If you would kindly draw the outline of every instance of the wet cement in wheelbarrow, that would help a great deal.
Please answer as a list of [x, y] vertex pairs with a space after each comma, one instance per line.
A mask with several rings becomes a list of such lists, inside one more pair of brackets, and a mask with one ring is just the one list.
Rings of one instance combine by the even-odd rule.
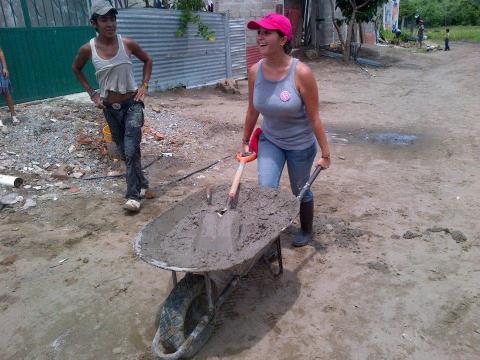
[[298, 202], [290, 192], [281, 192], [277, 190], [243, 185], [239, 194], [236, 210], [228, 210], [221, 218], [217, 212], [225, 206], [229, 186], [223, 185], [212, 190], [212, 205], [207, 204], [205, 190], [193, 194], [146, 225], [136, 240], [136, 250], [144, 260], [157, 266], [193, 269], [203, 271], [227, 269], [253, 258], [272, 241], [298, 212]]

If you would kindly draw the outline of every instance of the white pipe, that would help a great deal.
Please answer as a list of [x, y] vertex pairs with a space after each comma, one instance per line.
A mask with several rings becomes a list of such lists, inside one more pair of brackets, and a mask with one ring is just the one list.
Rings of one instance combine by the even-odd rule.
[[0, 174], [0, 184], [12, 187], [16, 187], [16, 188], [20, 187], [23, 183], [23, 179], [18, 177], [13, 176], [3, 175]]

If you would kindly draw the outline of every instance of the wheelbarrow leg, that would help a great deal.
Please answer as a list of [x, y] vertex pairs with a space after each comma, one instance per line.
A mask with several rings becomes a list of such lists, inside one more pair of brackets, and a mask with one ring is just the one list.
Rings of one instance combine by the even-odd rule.
[[269, 260], [264, 257], [263, 256], [263, 261], [264, 261], [273, 277], [277, 277], [283, 274], [283, 265], [282, 252], [281, 247], [280, 236], [279, 236], [275, 239], [274, 243], [276, 247], [276, 258], [278, 265], [278, 269], [276, 272], [273, 268]]
[[208, 273], [206, 273], [204, 274], [206, 289], [208, 304], [208, 311], [210, 316], [213, 315], [214, 310], [214, 304], [212, 288], [212, 282], [210, 277]]
[[277, 251], [277, 255], [278, 267], [279, 269], [276, 275], [274, 274], [276, 277], [281, 275], [282, 273], [283, 275], [283, 264], [282, 251], [281, 247], [280, 236], [278, 236], [275, 242], [276, 242]]
[[172, 281], [173, 287], [177, 286], [177, 282], [178, 283], [176, 271], [171, 271]]

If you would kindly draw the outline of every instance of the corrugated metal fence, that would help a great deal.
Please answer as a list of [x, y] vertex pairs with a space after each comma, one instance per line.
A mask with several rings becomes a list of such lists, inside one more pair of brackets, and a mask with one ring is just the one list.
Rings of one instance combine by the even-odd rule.
[[[127, 9], [119, 11], [118, 22], [118, 32], [124, 35], [130, 36], [141, 44], [154, 60], [154, 64], [151, 88], [161, 90], [178, 86], [192, 87], [211, 84], [227, 77], [246, 78], [245, 43], [245, 20], [229, 20], [228, 15], [217, 13], [199, 13], [202, 19], [216, 35], [216, 41], [209, 42], [197, 35], [196, 25], [190, 26], [187, 35], [179, 38], [174, 36], [179, 24], [180, 11], [148, 8], [150, 9]], [[83, 90], [71, 71], [71, 64], [78, 48], [96, 34], [91, 26], [36, 26], [28, 20], [29, 26], [24, 26], [23, 22], [16, 27], [0, 27], [0, 44], [6, 56], [14, 89], [12, 93], [17, 103], [74, 93]], [[95, 84], [93, 66], [89, 62], [85, 70], [91, 85]], [[142, 77], [142, 64], [135, 59], [135, 77], [139, 83]], [[5, 104], [0, 96], [0, 105]]]
[[[151, 89], [163, 90], [180, 86], [184, 86], [188, 88], [213, 84], [222, 79], [229, 77], [246, 78], [245, 41], [245, 20], [230, 20], [226, 14], [203, 12], [199, 14], [202, 20], [215, 35], [216, 41], [206, 41], [197, 34], [196, 25], [189, 25], [186, 36], [176, 38], [175, 34], [179, 24], [180, 11], [160, 9], [128, 9], [119, 11], [118, 20], [118, 33], [135, 39], [153, 59], [154, 65], [150, 85]], [[142, 63], [135, 58], [134, 63], [134, 74], [138, 83], [142, 80]]]

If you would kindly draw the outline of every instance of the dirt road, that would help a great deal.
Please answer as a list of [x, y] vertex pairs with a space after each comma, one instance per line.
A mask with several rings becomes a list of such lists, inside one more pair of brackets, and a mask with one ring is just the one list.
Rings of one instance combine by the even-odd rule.
[[[382, 49], [394, 66], [366, 71], [355, 65], [347, 66], [325, 57], [311, 63], [320, 88], [320, 110], [332, 144], [333, 163], [331, 169], [322, 173], [313, 188], [316, 200], [315, 243], [299, 250], [289, 247], [290, 234], [282, 234], [286, 272], [280, 279], [273, 279], [260, 265], [246, 278], [225, 305], [214, 336], [197, 357], [207, 359], [480, 359], [480, 209], [479, 205], [480, 115], [480, 45], [452, 44], [452, 52], [420, 54], [408, 50]], [[123, 181], [108, 194], [81, 192], [58, 200], [41, 202], [27, 211], [0, 212], [0, 354], [2, 359], [152, 359], [149, 349], [154, 333], [155, 312], [170, 291], [169, 273], [147, 265], [135, 256], [131, 241], [146, 222], [208, 183], [228, 183], [236, 166], [231, 158], [207, 171], [165, 188], [159, 185], [236, 151], [239, 145], [246, 102], [246, 83], [241, 84], [242, 95], [227, 95], [211, 89], [157, 94], [149, 98], [147, 116], [155, 105], [184, 119], [181, 142], [176, 145], [172, 158], [165, 158], [150, 167], [148, 176], [159, 193], [156, 199], [147, 201], [139, 216], [125, 216], [122, 209]], [[255, 181], [255, 167], [247, 168], [246, 181]], [[288, 192], [286, 175], [282, 184]]]

